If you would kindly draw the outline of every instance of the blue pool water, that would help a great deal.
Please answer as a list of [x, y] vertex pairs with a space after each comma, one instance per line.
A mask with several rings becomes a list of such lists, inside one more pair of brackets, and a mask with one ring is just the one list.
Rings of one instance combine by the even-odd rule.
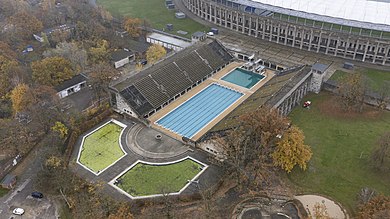
[[265, 77], [265, 76], [249, 71], [239, 68], [237, 68], [231, 72], [223, 77], [221, 79], [229, 82], [249, 89], [255, 85], [258, 82]]
[[165, 128], [188, 138], [190, 138], [194, 135], [217, 116], [243, 95], [242, 93], [229, 89], [218, 84], [212, 84], [206, 88], [163, 117], [155, 122]]

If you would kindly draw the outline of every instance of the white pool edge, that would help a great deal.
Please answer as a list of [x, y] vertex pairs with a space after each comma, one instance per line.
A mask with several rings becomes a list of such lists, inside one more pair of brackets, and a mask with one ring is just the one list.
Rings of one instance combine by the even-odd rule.
[[267, 76], [262, 74], [259, 74], [259, 75], [263, 76], [263, 78], [262, 78], [252, 86], [250, 87], [252, 88], [247, 88], [240, 85], [236, 84], [232, 82], [227, 81], [223, 79], [224, 77], [231, 73], [238, 68], [239, 68], [246, 71], [253, 72], [254, 74], [258, 74], [259, 73], [256, 73], [252, 71], [244, 69], [241, 67], [237, 67], [233, 69], [219, 78], [219, 80], [223, 81], [227, 83], [234, 84], [232, 85], [238, 86], [244, 89], [249, 90], [249, 91], [266, 78], [267, 78]]
[[183, 137], [187, 137], [181, 134], [166, 127], [162, 125], [158, 124], [158, 122], [167, 116], [172, 112], [174, 111], [182, 105], [189, 101], [203, 91], [209, 87], [213, 85], [217, 85], [236, 92], [242, 95], [238, 98], [231, 104], [225, 108], [222, 112], [217, 115], [211, 120], [206, 124], [203, 126], [195, 133], [191, 136], [189, 137], [190, 139], [197, 134], [222, 114], [239, 100], [247, 94], [233, 88], [229, 87], [225, 85], [220, 84], [216, 82], [212, 82], [214, 83], [211, 83], [204, 88], [199, 91], [190, 98], [185, 101], [177, 106], [173, 109], [168, 112], [153, 123], [156, 125], [163, 128], [164, 129], [174, 133]]

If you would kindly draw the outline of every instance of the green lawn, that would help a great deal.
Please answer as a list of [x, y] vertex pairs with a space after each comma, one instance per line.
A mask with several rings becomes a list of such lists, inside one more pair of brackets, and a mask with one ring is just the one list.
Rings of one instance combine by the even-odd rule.
[[0, 197], [4, 196], [5, 195], [10, 191], [1, 187], [0, 188]]
[[[369, 79], [369, 84], [371, 88], [375, 91], [379, 90], [382, 85], [384, 81], [390, 81], [390, 72], [388, 71], [383, 71], [374, 69], [370, 69], [367, 68], [363, 69], [359, 69], [355, 71], [361, 73]], [[348, 76], [350, 73], [339, 70], [337, 70], [332, 76], [329, 80], [339, 81], [344, 77]]]
[[151, 24], [153, 28], [161, 30], [166, 27], [166, 24], [173, 24], [174, 30], [170, 33], [178, 35], [175, 31], [181, 30], [189, 32], [184, 37], [190, 38], [192, 33], [199, 31], [205, 31], [210, 30], [205, 26], [198, 23], [189, 18], [181, 19], [175, 19], [175, 10], [168, 10], [165, 6], [165, 0], [97, 0], [97, 2], [109, 11], [110, 11], [112, 15], [117, 17], [120, 16], [136, 17], [137, 18], [145, 19]]
[[132, 168], [122, 176], [120, 177], [119, 181], [122, 181], [118, 186], [129, 194], [133, 196], [143, 196], [166, 193], [171, 193], [180, 191], [188, 182], [188, 180], [192, 180], [194, 176], [195, 176], [201, 171], [202, 165], [190, 159], [187, 159], [180, 162], [172, 164], [164, 165], [151, 165], [147, 164], [139, 163]]
[[308, 95], [305, 100], [312, 100], [312, 106], [310, 110], [304, 109], [298, 106], [290, 115], [291, 120], [304, 131], [306, 137], [305, 142], [312, 147], [313, 155], [306, 173], [297, 168], [288, 176], [292, 182], [302, 188], [304, 192], [324, 194], [333, 198], [352, 211], [356, 208], [356, 198], [359, 191], [362, 187], [368, 187], [373, 188], [380, 192], [390, 195], [390, 175], [376, 172], [369, 165], [369, 156], [379, 136], [390, 129], [390, 112], [384, 112], [373, 119], [368, 116], [365, 118], [360, 118], [346, 119], [341, 117], [337, 118], [321, 112], [318, 106], [332, 96], [328, 93], [321, 93], [318, 95]]
[[116, 161], [125, 154], [121, 149], [119, 143], [120, 133], [123, 128], [113, 123], [109, 123], [104, 126], [96, 131], [92, 134], [85, 138], [84, 142], [82, 146], [82, 150], [79, 161], [84, 165], [96, 173], [104, 169]]

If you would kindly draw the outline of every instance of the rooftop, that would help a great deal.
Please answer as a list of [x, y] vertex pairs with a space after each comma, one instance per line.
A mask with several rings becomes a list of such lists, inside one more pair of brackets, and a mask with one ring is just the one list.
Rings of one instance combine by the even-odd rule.
[[321, 21], [337, 24], [384, 31], [390, 32], [390, 0], [343, 0], [335, 2], [335, 0], [254, 0], [238, 0], [239, 3], [245, 5], [267, 10], [283, 14]]
[[194, 33], [193, 32], [192, 36], [198, 38], [204, 37], [205, 35], [205, 33], [200, 31], [198, 31]]
[[329, 66], [324, 64], [319, 63], [315, 63], [312, 67], [312, 69], [319, 71], [323, 73], [324, 73]]
[[111, 53], [111, 60], [115, 62], [122, 60], [131, 56], [135, 53], [132, 52], [127, 50], [118, 50]]
[[191, 43], [183, 40], [179, 39], [166, 35], [165, 35], [158, 33], [154, 32], [147, 37], [154, 39], [174, 45], [184, 48], [191, 46]]
[[79, 75], [76, 75], [70, 79], [63, 82], [57, 86], [55, 88], [56, 91], [59, 92], [77, 84], [83, 82], [87, 80], [87, 77], [82, 74], [77, 74]]

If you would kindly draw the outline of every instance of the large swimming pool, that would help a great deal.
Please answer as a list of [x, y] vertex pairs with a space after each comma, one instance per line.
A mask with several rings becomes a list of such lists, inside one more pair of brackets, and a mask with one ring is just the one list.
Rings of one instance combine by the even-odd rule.
[[213, 83], [179, 106], [157, 121], [155, 123], [161, 126], [184, 137], [191, 138], [203, 128], [242, 96], [244, 94], [215, 83]]
[[237, 68], [235, 69], [226, 75], [221, 78], [222, 80], [227, 81], [234, 84], [250, 89], [251, 88], [261, 80], [265, 77], [265, 76], [249, 71], [239, 68]]

